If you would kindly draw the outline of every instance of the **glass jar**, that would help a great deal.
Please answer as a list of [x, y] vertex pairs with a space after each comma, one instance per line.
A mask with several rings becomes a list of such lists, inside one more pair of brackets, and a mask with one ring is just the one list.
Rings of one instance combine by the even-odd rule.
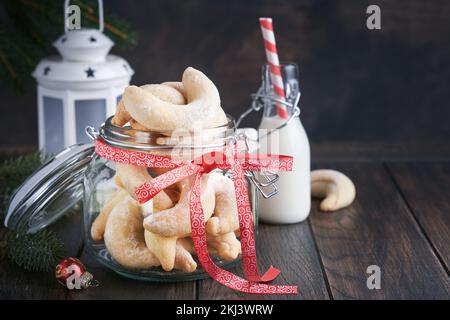
[[[158, 281], [181, 281], [194, 280], [209, 277], [198, 262], [196, 270], [192, 272], [184, 272], [179, 270], [165, 271], [161, 267], [141, 268], [129, 268], [120, 264], [109, 251], [103, 240], [93, 239], [91, 232], [92, 225], [114, 192], [119, 189], [115, 181], [116, 169], [116, 163], [105, 159], [95, 154], [86, 170], [84, 178], [84, 211], [85, 247], [91, 255], [103, 265], [124, 276], [139, 280]], [[190, 133], [181, 133], [177, 136], [173, 136], [169, 139], [162, 132], [152, 132], [136, 130], [128, 126], [118, 127], [112, 124], [110, 117], [100, 129], [98, 134], [107, 145], [124, 149], [146, 153], [168, 156], [175, 160], [191, 161], [209, 152], [222, 150], [225, 146], [235, 135], [234, 121], [230, 118], [228, 123], [224, 126]], [[253, 213], [257, 212], [256, 207], [254, 187], [253, 183], [248, 183], [248, 194]], [[211, 256], [216, 264], [223, 268], [227, 268], [235, 264], [240, 258], [230, 261], [225, 261], [216, 256]], [[214, 172], [232, 178], [227, 170], [215, 169]], [[257, 217], [253, 216], [256, 232]], [[162, 141], [170, 144], [158, 144]], [[144, 231], [142, 226], [142, 240]]]
[[[91, 232], [92, 224], [111, 195], [118, 188], [114, 179], [116, 172], [116, 164], [97, 155], [94, 143], [71, 146], [50, 159], [35, 172], [19, 187], [11, 198], [5, 220], [5, 226], [10, 229], [28, 233], [35, 233], [45, 228], [83, 201], [84, 218], [85, 248], [100, 263], [121, 275], [140, 280], [166, 282], [184, 281], [208, 278], [207, 274], [198, 262], [196, 270], [192, 272], [172, 271], [165, 271], [160, 267], [144, 268], [127, 268], [117, 262], [108, 251], [103, 241], [97, 241], [92, 238]], [[221, 127], [206, 129], [199, 132], [179, 133], [169, 139], [167, 133], [135, 130], [130, 127], [118, 127], [111, 124], [111, 117], [97, 131], [91, 127], [86, 128], [86, 132], [93, 139], [99, 138], [107, 145], [123, 149], [172, 157], [177, 160], [190, 161], [206, 153], [222, 149], [229, 143], [235, 143], [239, 154], [246, 152], [251, 145], [244, 134], [235, 128], [235, 121], [229, 116], [229, 122]], [[253, 216], [255, 235], [257, 234], [257, 206], [255, 194], [257, 190], [268, 196], [275, 194], [264, 190], [276, 188], [267, 178], [261, 183], [252, 171], [244, 171], [247, 182], [249, 201]], [[230, 262], [211, 255], [215, 263], [222, 268], [230, 268], [241, 258], [239, 257]], [[230, 169], [220, 170], [215, 168], [216, 173], [233, 179]], [[191, 254], [195, 260], [195, 254]]]

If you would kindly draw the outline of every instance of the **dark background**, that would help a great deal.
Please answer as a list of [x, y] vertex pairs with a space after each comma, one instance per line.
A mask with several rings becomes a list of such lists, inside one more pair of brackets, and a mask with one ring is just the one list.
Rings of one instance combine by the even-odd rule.
[[[112, 51], [126, 58], [136, 73], [131, 82], [135, 84], [154, 83], [179, 79], [185, 67], [193, 66], [205, 72], [218, 86], [225, 111], [237, 117], [250, 103], [249, 94], [256, 90], [260, 81], [260, 68], [265, 59], [258, 21], [259, 16], [272, 16], [281, 60], [298, 62], [300, 69], [302, 121], [313, 144], [337, 145], [355, 142], [364, 145], [388, 142], [397, 145], [450, 140], [450, 127], [448, 120], [450, 113], [450, 1], [399, 0], [369, 1], [350, 0], [330, 1], [321, 0], [285, 1], [192, 1], [130, 1], [106, 0], [105, 7], [131, 22], [138, 35], [138, 44], [135, 48]], [[36, 94], [33, 88], [21, 97], [8, 88], [0, 88], [1, 105], [0, 153], [14, 154], [37, 148], [37, 135]], [[381, 6], [381, 30], [367, 30], [366, 25], [366, 8], [370, 3]], [[257, 116], [249, 120], [246, 125], [258, 126]]]

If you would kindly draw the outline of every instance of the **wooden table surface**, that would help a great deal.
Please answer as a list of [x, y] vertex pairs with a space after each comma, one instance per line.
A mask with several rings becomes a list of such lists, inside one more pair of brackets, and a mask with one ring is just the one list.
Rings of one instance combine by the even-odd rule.
[[[357, 198], [350, 207], [331, 214], [318, 211], [318, 201], [313, 201], [311, 214], [307, 221], [293, 225], [260, 225], [257, 243], [260, 267], [263, 271], [271, 264], [281, 269], [282, 273], [274, 283], [293, 284], [298, 285], [298, 296], [259, 296], [236, 293], [209, 279], [191, 282], [166, 284], [141, 282], [124, 278], [101, 266], [84, 251], [81, 214], [73, 214], [58, 221], [52, 228], [57, 231], [65, 242], [70, 255], [81, 259], [100, 282], [100, 287], [79, 291], [68, 291], [57, 283], [52, 274], [27, 272], [20, 269], [4, 257], [4, 252], [0, 250], [0, 298], [55, 299], [450, 299], [450, 148], [444, 144], [433, 147], [429, 145], [405, 150], [401, 148], [381, 146], [366, 149], [349, 145], [313, 145], [313, 168], [330, 168], [339, 170], [351, 177], [357, 188]], [[381, 270], [381, 290], [368, 290], [366, 283], [368, 275], [366, 271], [369, 265], [378, 265]], [[237, 267], [233, 271], [239, 273], [241, 268]], [[6, 231], [0, 228], [0, 236]]]

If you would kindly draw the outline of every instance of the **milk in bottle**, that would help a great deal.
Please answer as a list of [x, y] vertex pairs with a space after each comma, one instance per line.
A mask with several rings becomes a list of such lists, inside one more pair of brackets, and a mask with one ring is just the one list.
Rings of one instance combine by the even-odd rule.
[[[294, 117], [286, 126], [274, 131], [285, 123], [295, 111], [295, 107], [286, 107], [289, 114], [287, 119], [279, 117], [276, 110], [278, 104], [272, 100], [265, 99], [263, 117], [259, 127], [259, 153], [267, 153], [289, 155], [294, 156], [293, 168], [292, 172], [277, 172], [279, 179], [276, 183], [278, 193], [267, 200], [259, 193], [259, 216], [262, 221], [270, 223], [290, 224], [304, 221], [309, 215], [311, 203], [310, 182], [310, 148], [308, 139], [299, 117]], [[298, 67], [294, 64], [286, 64], [281, 66], [286, 98], [287, 102], [294, 104], [299, 93], [298, 74]], [[264, 94], [273, 95], [267, 64], [263, 68], [263, 88]]]

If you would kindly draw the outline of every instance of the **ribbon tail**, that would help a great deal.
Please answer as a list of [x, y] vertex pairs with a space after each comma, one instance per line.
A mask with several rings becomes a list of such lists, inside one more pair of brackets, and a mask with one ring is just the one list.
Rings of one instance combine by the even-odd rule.
[[204, 214], [200, 199], [200, 183], [201, 173], [197, 173], [190, 197], [190, 212], [192, 233], [192, 237], [197, 256], [204, 270], [214, 279], [220, 283], [234, 290], [247, 293], [258, 294], [297, 294], [297, 287], [295, 286], [273, 285], [251, 282], [218, 267], [212, 260], [208, 253], [205, 227]]
[[140, 186], [135, 190], [135, 194], [140, 204], [147, 202], [155, 196], [162, 190], [179, 181], [187, 177], [200, 172], [201, 169], [202, 168], [194, 164], [186, 164], [188, 165], [181, 166], [159, 176], [145, 183]]
[[255, 242], [254, 229], [253, 231], [254, 224], [253, 213], [252, 213], [248, 196], [247, 185], [241, 164], [230, 155], [228, 158], [233, 176], [236, 197], [238, 205], [238, 214], [240, 230], [240, 236], [242, 252], [242, 258], [244, 274], [249, 281], [258, 282], [268, 282], [273, 280], [280, 274], [280, 270], [271, 266], [263, 276], [261, 276], [258, 269]]
[[281, 272], [280, 270], [272, 266], [270, 266], [268, 270], [265, 273], [265, 274], [260, 277], [259, 281], [262, 282], [269, 282], [275, 279]]

